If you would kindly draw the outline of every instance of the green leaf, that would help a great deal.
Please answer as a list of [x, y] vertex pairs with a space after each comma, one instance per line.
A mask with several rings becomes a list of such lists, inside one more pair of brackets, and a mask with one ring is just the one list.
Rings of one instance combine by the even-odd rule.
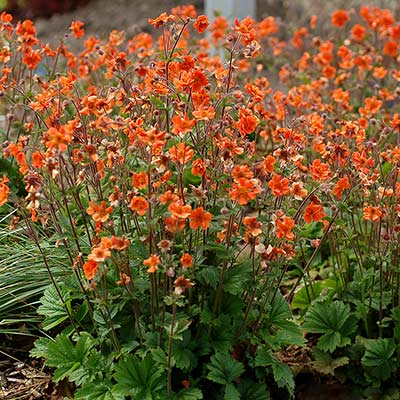
[[[182, 333], [188, 329], [191, 323], [191, 321], [187, 320], [179, 320], [174, 323], [173, 330], [172, 329], [172, 325], [170, 324], [164, 326], [164, 328], [168, 336], [171, 336], [173, 339], [178, 340], [183, 340], [183, 338]], [[172, 336], [171, 334], [172, 331]]]
[[227, 270], [224, 277], [223, 288], [224, 291], [231, 294], [236, 295], [241, 293], [245, 287], [246, 284], [250, 277], [250, 273], [251, 269], [245, 263], [241, 263], [243, 264], [236, 265], [232, 267]]
[[176, 400], [199, 400], [203, 399], [203, 395], [200, 389], [194, 388], [188, 388], [180, 391], [176, 394], [174, 395], [173, 399]]
[[159, 368], [150, 355], [148, 355], [142, 360], [132, 355], [128, 355], [125, 359], [122, 360], [116, 365], [115, 370], [114, 377], [117, 382], [116, 389], [117, 393], [125, 395], [131, 395], [134, 400], [152, 400], [165, 398], [167, 397], [162, 397], [165, 393], [165, 375], [163, 369]]
[[35, 347], [30, 351], [30, 356], [36, 358], [47, 358], [48, 356], [48, 347], [51, 342], [52, 344], [52, 340], [44, 337], [40, 337], [42, 338], [37, 339], [34, 344]]
[[327, 375], [335, 375], [335, 369], [348, 364], [349, 362], [349, 358], [344, 356], [342, 357], [334, 358], [328, 353], [321, 351], [314, 347], [313, 354], [315, 360], [312, 364], [314, 369], [319, 373]]
[[181, 369], [185, 371], [189, 371], [196, 367], [197, 363], [197, 357], [190, 349], [191, 340], [191, 336], [190, 332], [186, 331], [183, 335], [183, 341], [174, 341], [172, 347], [172, 353], [173, 357], [176, 361], [176, 367]]
[[199, 278], [202, 283], [211, 286], [214, 290], [217, 286], [219, 281], [220, 276], [219, 271], [216, 267], [213, 266], [210, 266], [202, 268], [199, 274]]
[[68, 318], [67, 308], [71, 312], [71, 304], [70, 293], [63, 286], [59, 286], [60, 291], [63, 299], [61, 300], [54, 285], [49, 285], [44, 292], [44, 296], [40, 299], [41, 305], [37, 309], [37, 313], [45, 316], [45, 320], [43, 322], [43, 329], [47, 331], [57, 326]]
[[357, 325], [357, 320], [354, 315], [351, 314], [350, 306], [339, 301], [328, 303], [314, 303], [305, 316], [305, 321], [303, 326], [306, 331], [313, 333], [318, 333], [323, 334], [319, 340], [318, 346], [321, 350], [333, 352], [338, 347], [342, 347], [351, 343], [349, 336], [355, 332]]
[[77, 400], [124, 400], [125, 396], [116, 392], [113, 387], [111, 382], [106, 381], [102, 382], [91, 383], [84, 386], [77, 390], [74, 394], [74, 399]]
[[89, 334], [84, 332], [78, 338], [75, 347], [66, 334], [62, 334], [58, 335], [55, 340], [49, 343], [47, 347], [47, 359], [45, 363], [48, 366], [57, 368], [53, 376], [54, 382], [57, 382], [69, 376], [77, 369], [81, 366], [87, 354], [93, 346], [94, 342], [92, 338]]
[[364, 355], [361, 360], [362, 365], [367, 368], [370, 375], [379, 380], [387, 380], [398, 367], [398, 363], [394, 361], [393, 355], [396, 349], [396, 345], [394, 344], [393, 340], [385, 338], [386, 339], [369, 339], [364, 342], [366, 350]]
[[267, 347], [263, 347], [258, 350], [256, 354], [255, 365], [262, 367], [272, 367], [273, 376], [275, 381], [279, 387], [283, 387], [289, 392], [291, 396], [294, 394], [295, 383], [290, 367], [284, 364], [277, 359]]
[[224, 396], [224, 400], [240, 400], [240, 393], [232, 383], [226, 385], [225, 390]]
[[270, 400], [270, 396], [268, 391], [264, 384], [257, 383], [249, 379], [243, 379], [238, 385], [238, 389], [242, 400]]
[[211, 357], [210, 365], [208, 363], [208, 368], [210, 371], [207, 376], [211, 381], [225, 385], [229, 384], [239, 377], [244, 371], [243, 365], [238, 360], [233, 359], [231, 355], [222, 353], [218, 353]]

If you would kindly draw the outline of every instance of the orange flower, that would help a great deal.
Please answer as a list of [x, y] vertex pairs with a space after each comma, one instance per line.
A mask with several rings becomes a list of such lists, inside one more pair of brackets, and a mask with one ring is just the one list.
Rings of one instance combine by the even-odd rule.
[[398, 45], [395, 40], [390, 40], [388, 41], [387, 41], [384, 47], [383, 52], [384, 54], [389, 56], [392, 57], [397, 57], [398, 53]]
[[282, 196], [286, 195], [290, 192], [289, 181], [287, 178], [283, 178], [279, 175], [275, 173], [270, 181], [269, 180], [268, 187], [271, 189], [274, 196]]
[[88, 256], [88, 259], [94, 261], [98, 263], [103, 261], [111, 256], [111, 253], [109, 249], [100, 245], [93, 248], [91, 252]]
[[182, 164], [182, 165], [188, 162], [193, 157], [194, 153], [194, 152], [188, 145], [187, 147], [184, 143], [180, 143], [170, 148], [169, 151], [171, 158], [174, 162]]
[[93, 278], [96, 274], [98, 270], [98, 264], [97, 262], [93, 260], [88, 260], [90, 261], [85, 262], [83, 266], [83, 270], [86, 278], [88, 280], [94, 279]]
[[310, 167], [310, 172], [311, 176], [314, 180], [325, 181], [330, 178], [329, 177], [331, 172], [329, 165], [325, 163], [321, 163], [320, 159], [316, 159]]
[[89, 215], [91, 215], [94, 221], [103, 223], [107, 221], [113, 209], [111, 206], [107, 207], [107, 203], [103, 200], [100, 205], [97, 205], [94, 201], [90, 201], [89, 206], [86, 211]]
[[337, 27], [343, 27], [349, 20], [350, 19], [347, 12], [344, 10], [341, 9], [334, 12], [331, 17], [331, 24]]
[[148, 19], [149, 24], [150, 24], [157, 29], [164, 24], [174, 20], [174, 16], [173, 15], [169, 15], [165, 12], [163, 13], [154, 19]]
[[301, 182], [294, 182], [292, 185], [291, 189], [291, 193], [297, 201], [298, 200], [302, 200], [303, 198], [307, 196], [308, 192], [303, 186], [303, 183]]
[[7, 202], [9, 193], [9, 188], [6, 184], [10, 181], [9, 180], [8, 178], [4, 176], [1, 180], [0, 178], [0, 206], [4, 205]]
[[52, 127], [46, 132], [45, 136], [47, 139], [46, 143], [45, 143], [48, 148], [51, 149], [57, 148], [59, 151], [63, 151], [67, 150], [68, 146], [67, 145], [72, 142], [72, 137], [71, 133], [67, 131], [64, 127], [60, 127], [60, 129], [59, 130], [53, 127]]
[[254, 132], [259, 122], [259, 119], [255, 116], [254, 116], [250, 110], [245, 110], [241, 109], [239, 113], [239, 119], [237, 123], [237, 126], [241, 135], [244, 136], [253, 132]]
[[133, 173], [132, 177], [132, 181], [133, 187], [140, 189], [143, 189], [147, 187], [148, 183], [148, 177], [146, 172], [141, 172], [139, 173]]
[[182, 231], [185, 227], [186, 223], [185, 219], [178, 218], [173, 216], [167, 216], [164, 221], [166, 228], [169, 232], [174, 233]]
[[323, 207], [321, 205], [314, 202], [312, 202], [306, 207], [303, 218], [306, 223], [310, 223], [313, 221], [320, 222], [326, 215], [327, 214], [323, 211]]
[[353, 38], [356, 42], [360, 42], [364, 40], [366, 33], [366, 28], [361, 25], [357, 24], [355, 24], [351, 32]]
[[184, 205], [180, 202], [179, 201], [177, 202], [173, 202], [169, 205], [168, 210], [175, 218], [179, 218], [184, 219], [190, 216], [192, 210], [190, 205]]
[[72, 33], [72, 34], [75, 38], [79, 38], [84, 36], [85, 32], [83, 28], [84, 24], [83, 22], [79, 21], [73, 21], [71, 24], [70, 29]]
[[340, 200], [341, 200], [343, 191], [350, 188], [349, 178], [346, 176], [340, 179], [339, 179], [335, 187], [334, 188], [332, 193]]
[[192, 129], [196, 123], [196, 121], [191, 119], [189, 119], [187, 114], [186, 113], [182, 119], [179, 115], [175, 115], [172, 119], [173, 127], [174, 125], [173, 132], [175, 134], [185, 134], [192, 131]]
[[132, 211], [136, 211], [138, 215], [142, 215], [146, 214], [147, 210], [149, 206], [147, 201], [142, 197], [138, 196], [134, 196], [131, 200], [130, 204], [130, 208]]
[[363, 213], [363, 217], [365, 220], [369, 220], [375, 222], [379, 221], [382, 217], [383, 213], [382, 208], [379, 206], [374, 207], [374, 206], [369, 205], [369, 206], [364, 207]]
[[247, 227], [246, 232], [246, 234], [256, 237], [260, 235], [262, 233], [261, 226], [262, 228], [262, 223], [255, 217], [246, 216], [243, 220], [243, 224]]
[[143, 263], [145, 266], [149, 266], [149, 268], [147, 270], [148, 273], [152, 273], [156, 272], [157, 268], [157, 267], [160, 263], [161, 262], [159, 256], [157, 255], [151, 254], [149, 258], [143, 261]]
[[164, 205], [171, 202], [177, 202], [179, 199], [179, 197], [170, 190], [167, 191], [159, 196], [159, 199], [160, 203]]
[[121, 237], [112, 236], [110, 240], [110, 248], [114, 250], [123, 250], [127, 248], [130, 244], [130, 241], [123, 236]]
[[209, 26], [209, 22], [207, 16], [203, 15], [201, 15], [197, 17], [197, 18], [193, 25], [193, 26], [200, 34], [204, 32], [207, 28]]
[[250, 200], [254, 200], [260, 191], [260, 190], [254, 179], [249, 180], [245, 178], [239, 178], [233, 185], [232, 189], [229, 193], [231, 199], [237, 201], [239, 205], [246, 205]]
[[276, 221], [276, 226], [277, 230], [276, 235], [279, 238], [284, 238], [290, 241], [294, 240], [294, 235], [292, 231], [295, 225], [295, 223], [293, 219], [289, 217], [285, 216], [283, 216]]
[[203, 176], [206, 170], [206, 167], [202, 159], [197, 159], [192, 163], [192, 167], [191, 171], [193, 175], [202, 176]]
[[190, 268], [192, 265], [192, 257], [190, 254], [186, 253], [185, 253], [181, 256], [180, 261], [181, 263], [184, 268]]
[[204, 231], [208, 228], [212, 218], [212, 214], [208, 212], [204, 212], [203, 206], [195, 209], [191, 212], [189, 217], [190, 221], [190, 227], [193, 229], [197, 229], [201, 227]]
[[232, 172], [232, 176], [235, 181], [242, 178], [250, 179], [253, 178], [254, 174], [253, 173], [247, 165], [235, 165], [235, 166]]

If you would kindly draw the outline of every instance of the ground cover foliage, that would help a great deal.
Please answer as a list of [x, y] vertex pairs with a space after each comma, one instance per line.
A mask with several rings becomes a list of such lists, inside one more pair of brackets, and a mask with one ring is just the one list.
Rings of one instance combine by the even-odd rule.
[[[331, 15], [332, 37], [317, 37], [319, 18], [312, 17], [307, 27], [299, 27], [288, 41], [286, 29], [271, 16], [258, 23], [249, 18], [229, 24], [221, 15], [211, 24], [191, 6], [185, 5], [148, 21], [161, 34], [157, 40], [145, 32], [128, 39], [123, 32], [112, 31], [107, 41], [85, 36], [83, 23], [73, 21], [70, 35], [56, 49], [38, 41], [32, 21], [13, 22], [10, 14], [1, 14], [1, 99], [6, 117], [2, 132], [3, 156], [0, 167], [1, 245], [0, 332], [38, 334], [31, 357], [43, 358], [55, 382], [68, 382], [75, 399], [211, 399], [261, 399], [294, 397], [296, 377], [306, 373], [352, 385], [355, 396], [397, 398], [399, 390], [400, 291], [399, 250], [400, 212], [399, 162], [400, 158], [399, 54], [400, 26], [390, 11], [367, 6], [352, 11], [338, 10]], [[76, 55], [68, 50], [69, 41], [84, 40], [85, 51]]]

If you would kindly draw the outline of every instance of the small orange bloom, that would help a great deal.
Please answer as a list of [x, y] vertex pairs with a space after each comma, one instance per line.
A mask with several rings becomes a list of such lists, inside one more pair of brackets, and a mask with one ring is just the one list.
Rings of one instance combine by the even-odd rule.
[[140, 189], [143, 189], [147, 187], [148, 183], [148, 177], [146, 172], [141, 172], [139, 173], [134, 173], [132, 176], [132, 181], [133, 187]]
[[350, 188], [349, 178], [346, 176], [340, 179], [339, 179], [335, 187], [334, 188], [332, 193], [340, 200], [341, 200], [343, 191]]
[[173, 129], [173, 133], [177, 135], [181, 134], [185, 134], [192, 131], [192, 128], [195, 126], [196, 122], [195, 120], [189, 119], [187, 114], [186, 113], [182, 119], [180, 115], [175, 115], [172, 119], [172, 123], [174, 127]]
[[193, 229], [197, 229], [201, 227], [204, 231], [208, 228], [212, 218], [212, 214], [204, 211], [203, 207], [200, 207], [195, 209], [191, 212], [189, 217], [190, 221], [190, 227]]
[[350, 19], [347, 12], [344, 10], [341, 9], [334, 12], [331, 17], [331, 24], [337, 27], [343, 27], [349, 20]]
[[192, 163], [192, 167], [191, 171], [193, 175], [202, 176], [203, 176], [206, 171], [206, 166], [203, 161], [204, 160], [198, 159], [197, 159]]
[[271, 189], [274, 196], [283, 196], [289, 194], [290, 190], [289, 184], [289, 180], [287, 178], [283, 178], [279, 175], [275, 173], [270, 181], [269, 180], [268, 187]]
[[178, 218], [173, 216], [169, 216], [164, 219], [165, 226], [168, 231], [172, 233], [174, 233], [182, 231], [185, 227], [186, 223], [185, 219]]
[[237, 201], [239, 205], [246, 205], [250, 200], [254, 200], [260, 191], [258, 186], [252, 178], [251, 180], [244, 178], [239, 178], [233, 185], [232, 189], [229, 193], [231, 199]]
[[366, 33], [366, 28], [361, 25], [357, 24], [355, 24], [351, 32], [352, 36], [352, 37], [356, 42], [360, 42], [364, 40]]
[[172, 160], [177, 163], [184, 164], [191, 160], [193, 158], [194, 152], [189, 146], [187, 146], [183, 143], [178, 143], [178, 144], [170, 148], [169, 151]]
[[368, 205], [370, 206], [366, 206], [363, 211], [363, 216], [364, 220], [369, 220], [375, 222], [379, 221], [382, 217], [383, 213], [382, 208], [379, 206], [373, 207], [375, 206]]
[[184, 253], [180, 259], [180, 261], [183, 267], [186, 268], [190, 268], [192, 266], [192, 262], [193, 260], [191, 255], [187, 253]]
[[303, 186], [303, 183], [301, 182], [294, 182], [292, 185], [291, 189], [291, 193], [294, 197], [297, 200], [301, 200], [307, 196], [308, 192]]
[[101, 246], [94, 247], [88, 257], [89, 260], [97, 262], [101, 262], [105, 260], [111, 256], [111, 253], [109, 249], [104, 247], [100, 245]]
[[306, 223], [310, 223], [313, 221], [320, 222], [326, 215], [327, 214], [323, 211], [323, 207], [321, 205], [314, 202], [312, 202], [306, 207], [303, 218]]
[[174, 20], [175, 17], [173, 15], [169, 15], [165, 12], [163, 13], [154, 19], [148, 19], [149, 24], [150, 24], [155, 28], [157, 29], [164, 24]]
[[6, 184], [10, 181], [9, 180], [8, 178], [4, 176], [1, 180], [0, 178], [0, 206], [4, 205], [7, 202], [9, 193], [9, 188]]
[[179, 201], [177, 202], [173, 202], [169, 205], [168, 210], [175, 218], [179, 218], [184, 219], [189, 217], [192, 211], [191, 206], [189, 205], [184, 205], [180, 202]]
[[197, 18], [193, 25], [193, 26], [199, 33], [203, 33], [207, 28], [209, 26], [209, 22], [207, 16], [203, 15], [201, 15], [197, 17]]
[[93, 260], [88, 260], [90, 261], [85, 262], [83, 266], [83, 269], [86, 279], [89, 280], [93, 279], [96, 274], [98, 270], [98, 264], [97, 262]]
[[387, 41], [384, 47], [383, 52], [384, 54], [389, 56], [392, 57], [397, 57], [398, 53], [398, 49], [399, 47], [396, 41], [392, 40], [388, 40], [390, 41]]
[[237, 126], [242, 137], [243, 136], [244, 136], [253, 132], [254, 132], [259, 122], [259, 119], [255, 116], [254, 116], [250, 110], [240, 110], [239, 115], [239, 119], [237, 123]]
[[130, 244], [130, 241], [123, 236], [121, 237], [112, 236], [110, 240], [110, 248], [114, 250], [123, 250], [127, 248]]
[[246, 234], [256, 237], [260, 235], [262, 233], [261, 226], [262, 228], [262, 223], [255, 217], [246, 216], [243, 220], [243, 224], [247, 227], [246, 232]]
[[276, 226], [277, 230], [276, 235], [279, 238], [284, 238], [288, 240], [288, 241], [292, 241], [294, 239], [294, 235], [292, 231], [295, 225], [295, 223], [293, 219], [289, 217], [285, 216], [283, 216], [276, 221]]
[[325, 163], [321, 163], [320, 159], [316, 159], [310, 167], [310, 172], [311, 176], [314, 180], [325, 181], [330, 178], [331, 171], [329, 165]]
[[97, 205], [94, 201], [90, 201], [89, 206], [86, 211], [89, 215], [91, 215], [94, 221], [103, 223], [107, 221], [113, 209], [111, 206], [107, 207], [107, 203], [103, 200], [100, 205]]
[[149, 206], [147, 201], [142, 197], [138, 196], [134, 196], [131, 200], [130, 204], [130, 208], [132, 211], [136, 211], [138, 215], [142, 215], [146, 214], [147, 210]]
[[72, 33], [72, 34], [75, 38], [79, 38], [84, 36], [85, 32], [83, 28], [84, 24], [83, 22], [79, 21], [73, 21], [71, 24], [70, 29]]
[[157, 268], [161, 261], [158, 255], [151, 254], [149, 258], [143, 261], [143, 263], [145, 266], [149, 266], [149, 268], [147, 270], [148, 273], [152, 273], [156, 272]]
[[175, 287], [175, 291], [174, 289], [175, 294], [180, 295], [188, 288], [191, 288], [194, 284], [187, 278], [183, 276], [179, 276], [175, 281], [174, 283]]

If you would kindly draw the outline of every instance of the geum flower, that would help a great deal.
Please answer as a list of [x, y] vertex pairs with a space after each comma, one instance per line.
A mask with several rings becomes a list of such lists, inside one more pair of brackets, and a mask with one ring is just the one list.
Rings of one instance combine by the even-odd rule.
[[0, 178], [0, 206], [4, 205], [7, 202], [9, 193], [9, 188], [7, 185], [8, 181], [9, 182], [8, 178], [4, 176], [1, 180]]
[[239, 205], [246, 205], [250, 200], [254, 200], [260, 192], [258, 185], [258, 181], [254, 179], [239, 178], [238, 180], [233, 183], [232, 189], [229, 193], [231, 199], [238, 202]]
[[350, 185], [349, 178], [346, 176], [339, 179], [332, 192], [339, 200], [341, 200], [343, 191], [350, 188]]
[[212, 214], [204, 211], [203, 207], [198, 207], [191, 212], [189, 217], [190, 221], [190, 227], [193, 229], [197, 229], [201, 228], [205, 231], [209, 226], [212, 218]]
[[375, 206], [369, 205], [365, 207], [364, 206], [363, 215], [364, 220], [369, 220], [375, 222], [379, 221], [382, 217], [383, 216], [383, 212], [381, 206]]
[[86, 279], [91, 280], [96, 274], [98, 270], [98, 264], [96, 261], [92, 260], [89, 260], [83, 264], [83, 269]]
[[294, 235], [292, 231], [295, 225], [295, 223], [293, 219], [287, 216], [282, 217], [276, 221], [276, 226], [277, 230], [276, 233], [277, 238], [284, 238], [289, 241], [291, 241], [294, 239]]
[[271, 189], [274, 196], [282, 196], [286, 195], [290, 193], [289, 181], [290, 180], [277, 174], [274, 174], [271, 180], [269, 181], [268, 186]]
[[246, 216], [243, 220], [243, 224], [247, 227], [246, 232], [246, 234], [255, 237], [259, 236], [262, 232], [261, 227], [262, 227], [262, 223], [255, 217]]
[[310, 223], [314, 221], [317, 222], [321, 221], [326, 215], [321, 205], [314, 202], [311, 202], [306, 208], [303, 216], [304, 220], [306, 223]]
[[89, 206], [86, 210], [87, 213], [92, 217], [95, 222], [99, 222], [103, 223], [107, 221], [113, 209], [111, 206], [107, 207], [107, 203], [104, 201], [101, 202], [100, 205], [96, 204], [94, 201], [90, 201]]
[[144, 265], [149, 267], [147, 270], [148, 273], [155, 273], [157, 269], [157, 267], [160, 263], [161, 262], [159, 256], [157, 255], [151, 254], [149, 258], [143, 261], [143, 263]]
[[173, 146], [169, 149], [169, 151], [171, 158], [175, 163], [179, 163], [182, 165], [186, 164], [189, 161], [193, 158], [194, 152], [189, 146], [187, 146], [183, 143], [178, 143], [177, 145]]

